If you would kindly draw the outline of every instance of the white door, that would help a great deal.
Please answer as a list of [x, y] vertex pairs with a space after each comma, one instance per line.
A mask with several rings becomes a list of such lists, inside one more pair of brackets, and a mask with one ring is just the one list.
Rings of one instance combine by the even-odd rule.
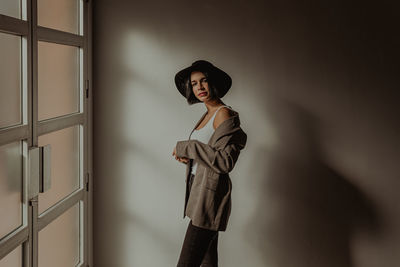
[[88, 25], [88, 2], [81, 0], [0, 0], [0, 267], [63, 267], [88, 266], [89, 241], [88, 204], [89, 175], [88, 168], [88, 80], [87, 47]]

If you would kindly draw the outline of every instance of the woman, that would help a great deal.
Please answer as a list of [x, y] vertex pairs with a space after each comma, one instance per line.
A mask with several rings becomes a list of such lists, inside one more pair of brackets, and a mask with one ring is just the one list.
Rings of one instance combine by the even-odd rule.
[[172, 153], [176, 160], [186, 164], [186, 192], [184, 213], [183, 217], [187, 216], [191, 219], [186, 233], [177, 267], [218, 266], [218, 255], [217, 251], [218, 231], [225, 231], [231, 211], [231, 191], [232, 185], [229, 175], [237, 160], [241, 149], [245, 147], [247, 136], [240, 127], [239, 114], [230, 107], [225, 105], [221, 99], [231, 87], [232, 81], [229, 75], [209, 62], [200, 59], [176, 74], [175, 83], [180, 93], [186, 98], [189, 105], [203, 102], [207, 109], [192, 131], [188, 140], [178, 142]]

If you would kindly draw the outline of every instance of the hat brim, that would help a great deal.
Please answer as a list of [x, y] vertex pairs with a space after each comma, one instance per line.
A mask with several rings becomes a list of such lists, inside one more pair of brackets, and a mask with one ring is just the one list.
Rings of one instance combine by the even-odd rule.
[[175, 84], [178, 90], [185, 98], [187, 97], [186, 93], [186, 89], [185, 80], [190, 76], [193, 71], [205, 71], [211, 76], [217, 90], [217, 97], [221, 98], [228, 92], [232, 85], [232, 80], [230, 76], [225, 72], [206, 61], [196, 61], [190, 66], [178, 72], [175, 76]]

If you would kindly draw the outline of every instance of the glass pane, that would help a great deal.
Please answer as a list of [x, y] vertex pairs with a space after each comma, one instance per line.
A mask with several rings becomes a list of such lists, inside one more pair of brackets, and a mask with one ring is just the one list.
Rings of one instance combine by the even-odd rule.
[[13, 125], [20, 124], [21, 122], [21, 55], [21, 38], [22, 37], [8, 34], [0, 33], [0, 87], [0, 128]]
[[39, 243], [38, 252], [39, 267], [75, 267], [79, 262], [80, 241], [79, 236], [80, 230], [79, 203], [78, 203], [40, 231], [38, 239]]
[[38, 99], [38, 118], [41, 120], [77, 112], [79, 107], [79, 48], [71, 46], [57, 44], [45, 42], [38, 42]]
[[56, 0], [58, 1], [50, 0], [38, 0], [38, 25], [59, 30], [69, 32], [76, 34], [79, 34], [79, 0]]
[[49, 144], [51, 145], [51, 185], [50, 189], [43, 193], [39, 193], [39, 213], [41, 213], [53, 205], [60, 200], [79, 188], [79, 126], [76, 126], [50, 133], [39, 137], [38, 140], [39, 146], [43, 146]]
[[14, 17], [19, 19], [21, 18], [20, 5], [20, 0], [1, 0], [0, 3], [0, 14], [9, 16]]
[[22, 149], [20, 141], [2, 146], [0, 146], [0, 239], [17, 228], [22, 224]]
[[0, 267], [22, 267], [22, 245], [15, 249], [10, 253], [0, 260]]

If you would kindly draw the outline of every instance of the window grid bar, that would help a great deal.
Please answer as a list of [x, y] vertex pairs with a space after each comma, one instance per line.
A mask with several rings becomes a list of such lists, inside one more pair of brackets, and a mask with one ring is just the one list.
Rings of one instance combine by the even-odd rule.
[[29, 230], [28, 226], [26, 226], [21, 229], [22, 228], [18, 228], [0, 240], [0, 260], [4, 257], [27, 240], [28, 240], [29, 234]]
[[85, 123], [84, 122], [84, 117], [86, 116], [82, 113], [74, 113], [76, 114], [72, 114], [55, 118], [50, 119], [38, 122], [38, 126], [37, 133], [38, 131], [38, 136], [66, 128], [76, 125]]
[[0, 146], [3, 145], [14, 142], [29, 138], [30, 134], [30, 127], [27, 125], [18, 125], [16, 126], [9, 127], [1, 129], [0, 130]]
[[0, 32], [7, 33], [15, 34], [16, 35], [27, 36], [29, 33], [29, 26], [28, 22], [20, 19], [18, 19], [4, 15], [0, 15]]
[[37, 35], [38, 41], [43, 41], [55, 43], [60, 44], [69, 45], [79, 47], [83, 47], [84, 45], [84, 37], [82, 36], [70, 33], [44, 27], [40, 26], [37, 26]]
[[83, 201], [84, 200], [85, 190], [86, 189], [82, 188], [75, 191], [52, 206], [52, 207], [45, 211], [41, 214], [40, 215], [38, 219], [38, 229], [39, 231], [45, 227], [61, 215], [66, 211], [77, 203], [81, 200]]

